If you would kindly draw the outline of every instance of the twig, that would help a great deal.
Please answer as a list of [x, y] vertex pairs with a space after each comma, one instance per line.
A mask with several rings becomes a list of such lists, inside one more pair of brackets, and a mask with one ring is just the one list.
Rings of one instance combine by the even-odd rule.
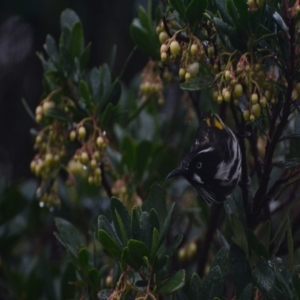
[[105, 175], [104, 164], [102, 163], [100, 164], [101, 174], [102, 184], [109, 198], [111, 198], [113, 196], [110, 185], [109, 184]]
[[212, 206], [211, 210], [211, 215], [209, 221], [207, 225], [207, 230], [204, 239], [203, 244], [199, 243], [198, 244], [199, 254], [199, 258], [198, 263], [197, 272], [200, 277], [202, 277], [204, 273], [206, 262], [207, 264], [207, 259], [214, 234], [219, 223], [219, 217], [222, 210], [222, 205], [218, 204], [216, 204]]
[[201, 91], [197, 91], [199, 92], [189, 92], [189, 95], [193, 105], [195, 111], [198, 119], [199, 123], [202, 121], [200, 107], [199, 109], [199, 105], [201, 97]]

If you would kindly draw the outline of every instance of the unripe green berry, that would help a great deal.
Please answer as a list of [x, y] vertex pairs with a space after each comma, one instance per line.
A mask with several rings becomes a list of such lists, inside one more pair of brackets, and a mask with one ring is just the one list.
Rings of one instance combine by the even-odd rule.
[[86, 131], [85, 127], [81, 126], [80, 128], [79, 126], [78, 132], [79, 138], [84, 139], [86, 135]]
[[250, 116], [250, 122], [254, 122], [255, 121], [255, 117], [252, 113]]
[[188, 72], [186, 72], [185, 75], [185, 80], [187, 81], [191, 79], [191, 74]]
[[195, 56], [196, 55], [198, 51], [198, 47], [197, 44], [192, 44], [190, 50], [192, 56]]
[[213, 93], [213, 100], [216, 102], [218, 98], [219, 93], [217, 93], [219, 92], [215, 90]]
[[90, 163], [91, 168], [94, 169], [98, 166], [97, 161], [94, 159], [92, 159]]
[[230, 102], [231, 96], [231, 95], [230, 91], [226, 90], [224, 94], [224, 99], [226, 102]]
[[249, 110], [244, 110], [243, 113], [243, 117], [245, 121], [248, 121], [250, 117], [250, 113]]
[[224, 74], [225, 81], [229, 82], [231, 78], [231, 75], [229, 70], [226, 70]]
[[166, 62], [168, 57], [166, 52], [162, 52], [161, 55], [161, 61], [165, 62], [165, 60]]
[[163, 31], [161, 32], [160, 32], [159, 36], [159, 40], [162, 45], [169, 37], [168, 34], [164, 31]]
[[181, 68], [180, 67], [179, 74], [180, 79], [183, 79], [185, 76], [185, 72], [186, 74], [185, 69]]
[[257, 104], [252, 105], [252, 112], [255, 117], [259, 117], [261, 113], [261, 108], [260, 104], [256, 103]]
[[35, 111], [36, 115], [41, 114], [43, 113], [43, 109], [42, 106], [39, 105], [39, 107], [38, 105]]
[[196, 77], [199, 71], [199, 63], [197, 62], [192, 63], [190, 66], [189, 64], [188, 71], [190, 73], [191, 77]]
[[37, 114], [35, 119], [37, 123], [40, 123], [42, 120], [42, 115], [41, 114]]
[[213, 46], [209, 46], [207, 50], [208, 56], [210, 58], [212, 58], [214, 55], [214, 47]]
[[222, 95], [219, 94], [217, 98], [217, 101], [220, 105], [223, 101], [223, 99]]
[[179, 53], [181, 49], [179, 43], [175, 40], [171, 42], [170, 46], [170, 50], [171, 54], [175, 56]]
[[88, 162], [89, 158], [88, 153], [87, 155], [87, 151], [86, 153], [85, 151], [81, 153], [80, 159], [81, 163], [85, 164], [86, 163]]
[[89, 184], [93, 184], [94, 182], [94, 177], [93, 176], [89, 176], [88, 178], [88, 182]]
[[96, 141], [96, 143], [98, 147], [99, 148], [103, 148], [104, 144], [104, 140], [102, 136], [99, 136]]
[[251, 103], [253, 104], [257, 104], [258, 102], [258, 94], [257, 93], [253, 93], [251, 96]]
[[242, 95], [243, 93], [243, 88], [241, 84], [236, 84], [234, 88], [234, 96], [239, 99]]
[[260, 100], [260, 104], [262, 108], [265, 108], [267, 104], [267, 100], [266, 97], [262, 97]]
[[70, 140], [73, 141], [76, 139], [76, 131], [72, 130], [69, 135]]
[[49, 110], [53, 109], [55, 107], [55, 103], [52, 101], [45, 101], [43, 104], [42, 110], [43, 108], [43, 113], [46, 114], [50, 111]]

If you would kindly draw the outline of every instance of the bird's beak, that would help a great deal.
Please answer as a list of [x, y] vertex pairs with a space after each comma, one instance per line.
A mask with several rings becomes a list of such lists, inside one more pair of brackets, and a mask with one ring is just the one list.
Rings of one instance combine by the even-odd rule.
[[174, 177], [180, 176], [184, 176], [185, 172], [186, 171], [182, 168], [180, 167], [170, 172], [166, 178], [167, 179]]

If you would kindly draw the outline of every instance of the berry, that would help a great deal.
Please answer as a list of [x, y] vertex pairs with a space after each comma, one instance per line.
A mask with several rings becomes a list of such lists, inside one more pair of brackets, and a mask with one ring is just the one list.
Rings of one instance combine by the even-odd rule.
[[87, 155], [87, 151], [86, 153], [85, 151], [81, 153], [80, 159], [81, 163], [85, 164], [86, 163], [88, 162], [89, 158], [88, 153]]
[[234, 88], [234, 96], [239, 99], [242, 95], [243, 93], [243, 88], [241, 84], [236, 84]]
[[218, 91], [215, 90], [213, 93], [213, 100], [216, 102], [219, 94]]
[[199, 71], [199, 63], [197, 62], [192, 63], [190, 66], [189, 64], [188, 71], [190, 73], [191, 77], [196, 77]]
[[103, 148], [104, 144], [104, 140], [102, 136], [99, 136], [96, 141], [96, 143], [98, 147], [99, 148]]
[[36, 115], [41, 114], [42, 114], [43, 110], [42, 106], [39, 105], [39, 107], [38, 105], [35, 111]]
[[258, 94], [257, 93], [253, 93], [251, 96], [251, 103], [253, 104], [257, 104], [258, 102]]
[[265, 108], [267, 104], [267, 100], [266, 97], [262, 97], [260, 100], [260, 104], [262, 108]]
[[72, 130], [69, 135], [70, 140], [73, 141], [76, 139], [76, 131]]
[[255, 121], [255, 117], [252, 113], [250, 116], [250, 121], [253, 122]]
[[163, 31], [161, 32], [160, 32], [159, 36], [159, 40], [162, 45], [169, 37], [168, 34], [164, 31]]
[[264, 94], [264, 95], [266, 99], [266, 100], [270, 100], [271, 98], [271, 94], [270, 90], [266, 90]]
[[243, 113], [243, 117], [245, 121], [248, 121], [250, 117], [250, 113], [249, 110], [244, 110]]
[[191, 79], [191, 74], [188, 72], [186, 72], [185, 75], [185, 80], [187, 81]]
[[160, 50], [161, 53], [166, 52], [167, 52], [168, 48], [166, 44], [162, 44]]
[[166, 52], [162, 52], [161, 55], [161, 61], [165, 62], [167, 60], [167, 56], [168, 57]]
[[179, 44], [178, 42], [174, 40], [174, 41], [171, 42], [170, 46], [170, 50], [171, 54], [175, 56], [179, 53], [181, 49]]
[[231, 78], [231, 75], [229, 70], [226, 70], [224, 74], [224, 77], [227, 82], [229, 82]]
[[192, 56], [195, 56], [196, 55], [198, 51], [198, 47], [197, 44], [192, 44], [190, 50]]
[[93, 158], [90, 163], [91, 168], [94, 169], [96, 168], [98, 164], [97, 165], [97, 161]]
[[79, 138], [84, 139], [86, 135], [86, 131], [85, 127], [81, 126], [80, 128], [79, 126], [78, 132]]
[[208, 56], [210, 58], [212, 58], [214, 55], [214, 47], [213, 46], [209, 46], [207, 50]]
[[226, 90], [224, 93], [224, 100], [227, 102], [229, 102], [231, 98], [231, 94], [230, 91]]
[[259, 117], [261, 113], [261, 108], [260, 104], [256, 103], [257, 104], [252, 105], [252, 112], [255, 117]]
[[222, 95], [219, 94], [217, 98], [217, 101], [220, 105], [223, 101], [223, 99]]
[[42, 109], [44, 114], [47, 114], [49, 111], [50, 110], [54, 108], [55, 106], [54, 102], [52, 101], [45, 101], [43, 104]]
[[182, 80], [185, 76], [185, 72], [186, 74], [185, 69], [181, 68], [180, 68], [179, 71], [179, 76]]

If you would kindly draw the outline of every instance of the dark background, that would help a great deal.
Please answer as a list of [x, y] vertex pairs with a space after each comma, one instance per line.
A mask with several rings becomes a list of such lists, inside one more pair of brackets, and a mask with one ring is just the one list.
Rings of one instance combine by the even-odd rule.
[[[117, 44], [117, 56], [114, 74], [118, 74], [133, 46], [129, 33], [129, 27], [136, 13], [138, 5], [144, 5], [147, 1], [119, 0], [5, 0], [1, 0], [0, 5], [0, 177], [4, 176], [11, 182], [31, 176], [29, 168], [30, 161], [33, 156], [33, 140], [30, 134], [30, 129], [36, 126], [35, 122], [29, 117], [20, 99], [24, 98], [34, 112], [42, 94], [42, 68], [36, 53], [43, 51], [43, 46], [47, 34], [51, 34], [57, 42], [60, 32], [60, 14], [67, 7], [73, 9], [79, 16], [82, 21], [85, 33], [86, 43], [92, 42], [92, 49], [89, 67], [98, 66], [107, 61], [113, 44]], [[127, 84], [134, 74], [141, 69], [147, 58], [139, 52], [129, 64], [124, 75], [123, 79]]]

